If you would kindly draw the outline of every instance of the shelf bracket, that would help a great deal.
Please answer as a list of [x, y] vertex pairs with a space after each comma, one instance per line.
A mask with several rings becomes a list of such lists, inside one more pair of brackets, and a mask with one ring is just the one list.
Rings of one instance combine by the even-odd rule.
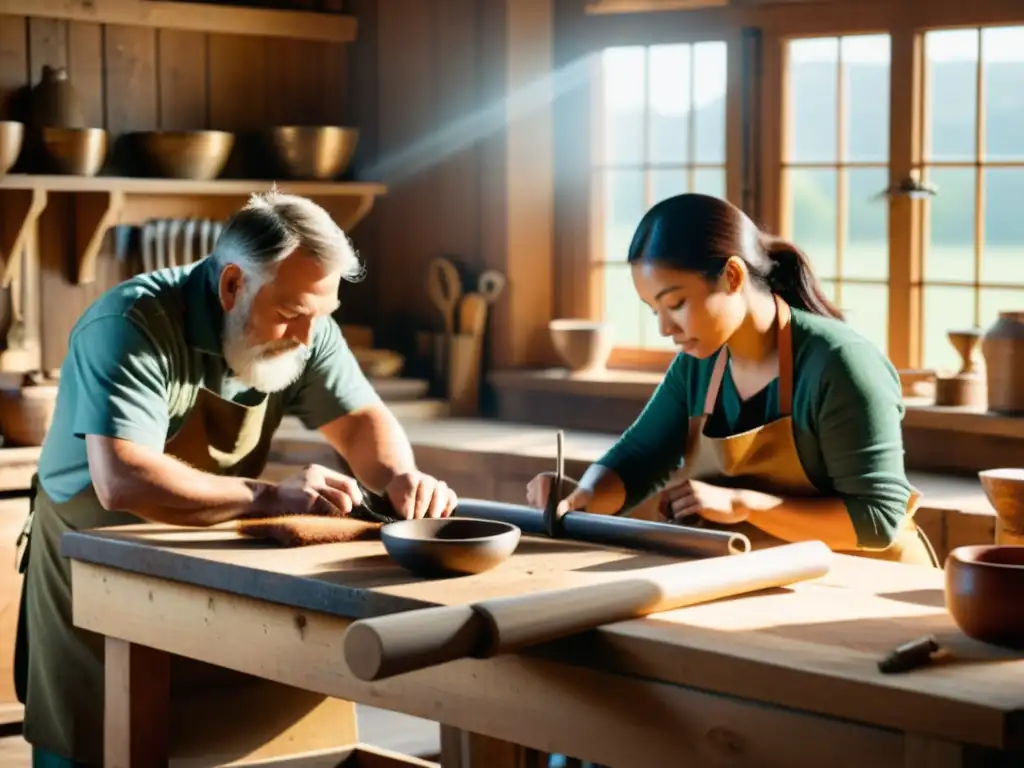
[[125, 206], [125, 194], [120, 191], [111, 191], [83, 192], [75, 194], [76, 268], [75, 283], [81, 285], [95, 282], [96, 278], [98, 256], [108, 229], [117, 224]]
[[3, 269], [0, 287], [7, 289], [18, 278], [22, 262], [21, 254], [37, 224], [39, 218], [46, 207], [48, 197], [45, 189], [35, 188], [27, 190], [3, 190], [0, 194], [0, 210], [4, 211], [5, 223], [0, 240], [0, 255], [3, 259]]

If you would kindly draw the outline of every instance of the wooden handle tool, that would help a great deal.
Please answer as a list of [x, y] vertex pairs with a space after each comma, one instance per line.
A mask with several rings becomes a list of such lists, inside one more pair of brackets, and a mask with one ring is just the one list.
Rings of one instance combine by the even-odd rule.
[[462, 293], [461, 280], [457, 267], [453, 263], [446, 259], [438, 257], [432, 260], [428, 268], [427, 283], [428, 297], [442, 315], [446, 335], [451, 336], [455, 331], [455, 311]]
[[484, 335], [487, 317], [488, 303], [484, 296], [476, 292], [469, 292], [464, 295], [459, 306], [459, 333], [479, 338]]
[[814, 541], [783, 545], [742, 555], [687, 562], [636, 570], [621, 580], [484, 601], [469, 605], [437, 606], [355, 621], [344, 635], [344, 656], [349, 667], [360, 680], [373, 681], [464, 658], [487, 658], [562, 638], [611, 623], [821, 577], [828, 572], [832, 553], [822, 542]]

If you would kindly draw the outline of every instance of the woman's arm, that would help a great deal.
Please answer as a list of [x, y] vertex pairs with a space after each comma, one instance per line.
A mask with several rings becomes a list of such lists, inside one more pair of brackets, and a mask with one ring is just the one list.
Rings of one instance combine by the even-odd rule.
[[615, 514], [626, 511], [645, 499], [677, 469], [684, 453], [689, 419], [689, 400], [687, 384], [687, 367], [693, 363], [683, 355], [678, 355], [673, 361], [661, 382], [639, 416], [612, 447], [585, 473], [580, 482], [582, 488], [592, 491], [594, 495], [586, 507], [587, 511], [605, 514]]
[[807, 537], [808, 531], [834, 549], [884, 549], [892, 543], [905, 516], [913, 490], [905, 474], [901, 423], [904, 409], [898, 375], [884, 356], [867, 341], [848, 344], [834, 351], [821, 376], [817, 429], [825, 466], [836, 494], [828, 499], [781, 498], [746, 490], [737, 494], [736, 505], [749, 512], [748, 521], [765, 531], [788, 541]]

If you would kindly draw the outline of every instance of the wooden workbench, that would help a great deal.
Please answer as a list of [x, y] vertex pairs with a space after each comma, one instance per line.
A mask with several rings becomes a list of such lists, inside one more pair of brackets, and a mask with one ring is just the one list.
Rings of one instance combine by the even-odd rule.
[[[116, 678], [130, 658], [156, 660], [170, 652], [316, 692], [436, 720], [445, 725], [545, 753], [565, 754], [615, 767], [756, 765], [766, 768], [920, 767], [1000, 764], [995, 753], [1024, 747], [1024, 659], [963, 639], [943, 608], [942, 571], [837, 555], [827, 577], [786, 589], [695, 607], [610, 626], [521, 654], [486, 660], [466, 660], [373, 683], [360, 682], [347, 671], [342, 652], [342, 634], [353, 619], [434, 604], [448, 604], [618, 578], [635, 568], [667, 562], [663, 557], [526, 537], [512, 559], [490, 573], [439, 581], [420, 581], [393, 565], [377, 541], [284, 550], [238, 538], [230, 531], [137, 526], [65, 535], [65, 553], [73, 559], [74, 623], [108, 637], [108, 670]], [[932, 632], [952, 650], [951, 662], [903, 675], [883, 676], [875, 662], [896, 645]], [[129, 724], [131, 708], [153, 703], [130, 699], [130, 685], [108, 686], [107, 711]], [[491, 752], [486, 759], [470, 761], [465, 750], [441, 755], [448, 765], [501, 768], [524, 759], [513, 750], [508, 764]], [[107, 744], [117, 754], [127, 756], [127, 743]]]

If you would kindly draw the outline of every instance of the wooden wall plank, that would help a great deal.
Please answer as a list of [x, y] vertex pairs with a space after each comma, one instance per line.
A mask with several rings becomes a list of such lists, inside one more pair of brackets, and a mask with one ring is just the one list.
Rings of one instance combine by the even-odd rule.
[[103, 29], [101, 25], [88, 22], [69, 22], [67, 37], [67, 59], [69, 79], [81, 102], [86, 125], [92, 127], [104, 127], [106, 123], [103, 69]]
[[203, 33], [177, 30], [162, 29], [157, 31], [156, 43], [159, 127], [164, 130], [194, 130], [207, 128], [209, 123], [209, 103], [207, 91], [207, 62], [208, 36]]
[[18, 91], [24, 87], [29, 80], [27, 40], [27, 21], [25, 17], [0, 15], [0, 118], [12, 118], [12, 108], [17, 106], [11, 103]]
[[158, 122], [158, 92], [156, 66], [156, 30], [148, 28], [108, 25], [105, 30], [104, 45], [104, 60], [106, 80], [106, 122], [108, 130], [115, 134], [132, 131], [156, 129]]

